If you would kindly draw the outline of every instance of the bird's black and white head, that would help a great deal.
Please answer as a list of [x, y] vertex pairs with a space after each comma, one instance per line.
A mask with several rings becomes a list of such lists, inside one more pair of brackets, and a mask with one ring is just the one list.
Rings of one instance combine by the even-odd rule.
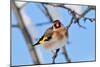
[[63, 29], [64, 27], [62, 23], [61, 24], [60, 20], [55, 20], [53, 25], [53, 29], [56, 30]]

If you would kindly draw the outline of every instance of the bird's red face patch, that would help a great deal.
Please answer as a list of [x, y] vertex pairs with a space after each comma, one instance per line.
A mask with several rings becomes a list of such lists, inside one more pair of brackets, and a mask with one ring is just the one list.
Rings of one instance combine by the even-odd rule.
[[61, 26], [61, 22], [59, 20], [55, 20], [57, 21], [54, 21], [54, 27], [56, 28], [60, 28]]

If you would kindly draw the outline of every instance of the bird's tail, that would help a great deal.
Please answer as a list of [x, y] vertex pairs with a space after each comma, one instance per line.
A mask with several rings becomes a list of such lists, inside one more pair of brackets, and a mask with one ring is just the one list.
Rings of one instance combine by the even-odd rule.
[[38, 42], [33, 45], [34, 46], [39, 45], [41, 43]]

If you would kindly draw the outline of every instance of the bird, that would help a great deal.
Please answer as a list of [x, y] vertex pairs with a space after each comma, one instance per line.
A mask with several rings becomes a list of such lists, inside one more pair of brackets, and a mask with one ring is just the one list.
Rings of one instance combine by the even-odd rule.
[[[34, 46], [41, 44], [45, 48], [52, 51], [52, 52], [55, 52], [55, 54], [53, 58], [56, 58], [57, 54], [59, 52], [60, 48], [64, 47], [66, 44], [68, 40], [68, 31], [65, 26], [62, 24], [60, 20], [55, 20], [55, 21], [53, 21], [53, 25], [50, 28], [47, 29], [42, 37], [38, 40], [38, 42], [33, 45]], [[56, 51], [56, 52], [55, 52]]]

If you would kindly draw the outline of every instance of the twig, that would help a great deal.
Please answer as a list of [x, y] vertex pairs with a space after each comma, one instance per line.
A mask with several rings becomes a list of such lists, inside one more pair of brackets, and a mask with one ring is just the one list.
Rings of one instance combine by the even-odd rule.
[[[39, 23], [33, 25], [38, 27], [39, 26], [48, 25], [46, 24], [51, 24], [51, 22], [43, 22]], [[10, 26], [12, 27], [19, 27], [18, 24], [14, 24], [12, 25]]]
[[73, 15], [70, 22], [68, 25], [67, 27], [66, 25], [67, 29], [69, 29], [69, 26], [70, 28], [73, 22], [74, 18]]
[[44, 7], [46, 13], [46, 17], [47, 15], [51, 23], [53, 20], [53, 19], [50, 14], [48, 10], [45, 5], [46, 4], [42, 4], [43, 8]]
[[[94, 10], [95, 10], [95, 7], [88, 7], [87, 11], [86, 9], [85, 12], [81, 15], [80, 15], [79, 19], [83, 18], [82, 17], [86, 18], [84, 17], [89, 11]], [[78, 13], [77, 15], [79, 15]]]
[[[55, 5], [51, 4], [52, 6], [59, 7], [66, 9], [72, 14], [72, 18], [70, 22], [67, 27], [69, 30], [69, 28], [72, 24], [73, 22], [77, 23], [79, 27], [86, 29], [86, 28], [79, 23], [79, 20], [82, 18], [90, 20], [91, 22], [96, 20], [94, 18], [92, 19], [84, 16], [91, 10], [95, 10], [95, 6], [88, 6], [88, 9], [81, 15], [67, 7], [64, 6], [64, 4], [59, 5]], [[76, 15], [80, 16], [77, 18]]]
[[84, 18], [84, 22], [85, 24], [86, 20], [90, 20], [88, 21], [92, 22], [97, 20], [94, 18], [90, 18], [86, 17]]
[[65, 57], [68, 63], [71, 63], [71, 59], [69, 57], [67, 53], [66, 47], [64, 45], [63, 50], [63, 51], [65, 55]]
[[49, 22], [43, 22], [35, 24], [35, 26], [41, 26], [49, 24], [51, 24], [50, 20]]
[[[80, 16], [78, 19], [78, 21], [82, 18], [86, 19], [90, 19], [84, 16], [90, 11], [96, 9], [94, 7], [90, 7], [81, 15], [80, 15], [76, 13], [76, 14]], [[82, 28], [86, 29], [86, 28], [79, 24], [81, 23], [77, 22], [78, 26]], [[77, 19], [76, 18], [76, 20], [77, 20]], [[92, 19], [91, 18], [91, 20], [92, 20]]]
[[15, 25], [11, 25], [11, 27], [19, 27], [17, 24]]
[[55, 64], [55, 59], [57, 58], [59, 50], [61, 49], [59, 48], [57, 49], [56, 50], [56, 51], [53, 57], [51, 58], [53, 59], [52, 63]]
[[[81, 15], [77, 13], [74, 11], [74, 14], [76, 15], [71, 14], [74, 16], [78, 15], [79, 17], [78, 18], [74, 18], [74, 19], [72, 17], [69, 27], [68, 25], [68, 29], [71, 25], [73, 20], [75, 20], [76, 21], [73, 21], [77, 23], [79, 27], [86, 29], [86, 28], [79, 23], [79, 20], [82, 18], [92, 20], [92, 18], [85, 17], [85, 16], [90, 10], [94, 10], [94, 8], [90, 7], [92, 8], [89, 8]], [[95, 20], [94, 17], [93, 19]]]

